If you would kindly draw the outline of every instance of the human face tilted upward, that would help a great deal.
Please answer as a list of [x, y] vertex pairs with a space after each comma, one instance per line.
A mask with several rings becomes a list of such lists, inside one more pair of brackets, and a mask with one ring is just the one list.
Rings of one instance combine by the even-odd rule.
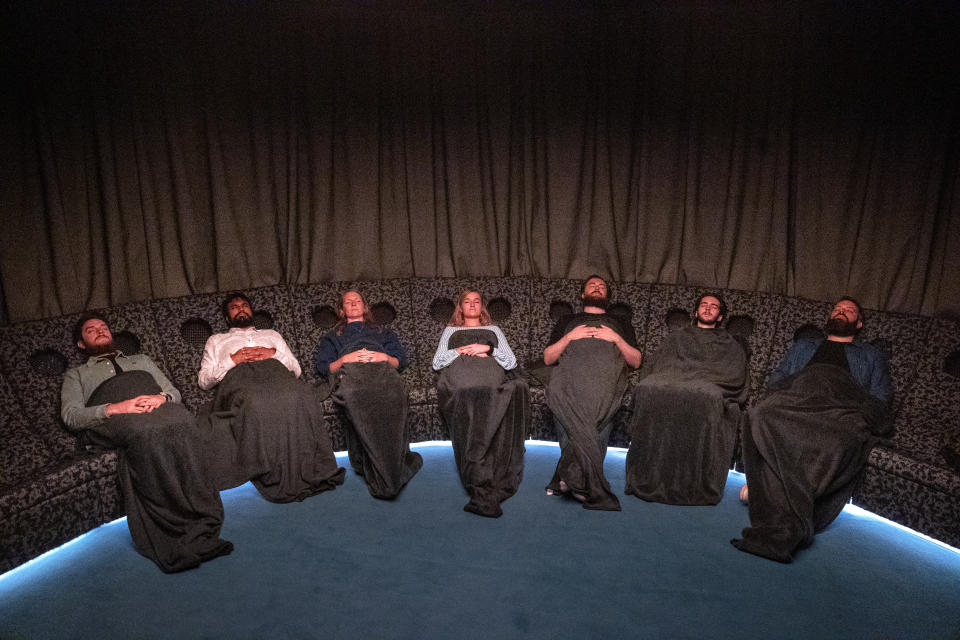
[[589, 279], [585, 284], [581, 296], [584, 307], [596, 307], [602, 309], [606, 309], [608, 305], [608, 289], [604, 280], [598, 277], [594, 277]]
[[238, 328], [242, 328], [252, 326], [253, 322], [252, 315], [252, 310], [248, 302], [241, 298], [236, 298], [228, 302], [227, 306], [228, 322], [229, 326]]
[[830, 317], [825, 328], [828, 335], [838, 337], [853, 337], [862, 326], [862, 323], [857, 305], [853, 301], [847, 300], [840, 300], [834, 307], [830, 314]]
[[714, 328], [722, 319], [720, 312], [720, 302], [715, 296], [704, 296], [699, 303], [696, 313], [696, 319], [698, 327], [705, 328]]
[[607, 287], [605, 282], [600, 278], [595, 277], [587, 281], [584, 286], [583, 293], [584, 296], [607, 298]]
[[844, 317], [849, 322], [853, 322], [855, 323], [859, 321], [859, 312], [857, 306], [854, 302], [847, 300], [840, 300], [831, 311], [830, 318]]
[[97, 355], [114, 351], [112, 333], [107, 324], [101, 320], [96, 318], [92, 318], [83, 324], [81, 331], [81, 340], [77, 345], [89, 355]]
[[479, 324], [483, 308], [482, 299], [478, 292], [468, 292], [463, 298], [461, 304], [461, 308], [465, 324], [469, 326], [479, 326]]
[[344, 316], [347, 322], [364, 321], [365, 304], [361, 295], [354, 291], [350, 291], [343, 295], [342, 306]]

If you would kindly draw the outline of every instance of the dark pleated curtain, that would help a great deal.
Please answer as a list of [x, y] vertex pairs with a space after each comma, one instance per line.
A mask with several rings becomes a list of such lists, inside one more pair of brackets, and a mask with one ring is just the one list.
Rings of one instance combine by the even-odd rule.
[[0, 99], [0, 217], [0, 293], [7, 321], [19, 321], [130, 301], [273, 284], [410, 276], [517, 275], [578, 278], [594, 271], [624, 281], [683, 283], [769, 291], [821, 299], [854, 294], [868, 307], [928, 314], [960, 315], [960, 65], [957, 2], [532, 2], [396, 2], [41, 0], [5, 3], [3, 24], [4, 90]]

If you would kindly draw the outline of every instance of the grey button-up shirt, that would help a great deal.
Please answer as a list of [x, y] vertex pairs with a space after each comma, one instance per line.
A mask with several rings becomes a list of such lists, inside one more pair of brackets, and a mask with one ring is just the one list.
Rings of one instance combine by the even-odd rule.
[[[69, 370], [65, 374], [61, 390], [61, 418], [69, 430], [77, 431], [89, 428], [106, 419], [106, 404], [86, 407], [86, 403], [92, 394], [102, 383], [115, 375], [115, 368], [106, 356], [93, 356], [84, 364]], [[169, 401], [180, 402], [182, 396], [165, 375], [147, 355], [137, 354], [129, 357], [118, 351], [116, 361], [123, 371], [140, 370], [148, 372], [154, 378]]]

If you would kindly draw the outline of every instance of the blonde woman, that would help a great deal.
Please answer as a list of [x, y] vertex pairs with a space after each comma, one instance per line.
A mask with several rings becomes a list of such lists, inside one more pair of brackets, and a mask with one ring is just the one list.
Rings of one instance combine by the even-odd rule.
[[510, 372], [516, 367], [516, 359], [502, 331], [492, 323], [481, 294], [476, 291], [464, 291], [458, 298], [455, 310], [441, 337], [433, 362], [434, 369], [440, 372], [437, 388], [440, 412], [451, 436], [458, 471], [470, 500], [463, 510], [487, 517], [498, 517], [503, 514], [500, 504], [516, 492], [522, 476], [524, 443], [530, 413], [527, 382]]

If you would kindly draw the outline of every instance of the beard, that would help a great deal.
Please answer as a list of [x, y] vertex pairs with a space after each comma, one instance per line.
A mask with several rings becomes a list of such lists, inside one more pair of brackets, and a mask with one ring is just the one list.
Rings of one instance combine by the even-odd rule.
[[851, 322], [845, 316], [836, 316], [829, 319], [825, 326], [825, 332], [829, 335], [840, 337], [850, 337], [856, 335], [858, 329], [855, 322]]
[[719, 315], [712, 321], [708, 321], [702, 318], [702, 317], [698, 312], [695, 317], [696, 322], [701, 324], [707, 327], [712, 327], [710, 328], [716, 327], [719, 323]]
[[609, 307], [609, 299], [605, 297], [601, 297], [588, 295], [584, 295], [582, 298], [583, 307], [596, 307], [605, 310]]
[[106, 344], [85, 345], [84, 352], [88, 357], [98, 356], [110, 353], [115, 352], [116, 348], [112, 341]]
[[233, 328], [246, 328], [250, 327], [254, 325], [254, 321], [252, 315], [251, 316], [245, 317], [236, 316], [236, 317], [227, 319], [227, 323], [228, 327]]

